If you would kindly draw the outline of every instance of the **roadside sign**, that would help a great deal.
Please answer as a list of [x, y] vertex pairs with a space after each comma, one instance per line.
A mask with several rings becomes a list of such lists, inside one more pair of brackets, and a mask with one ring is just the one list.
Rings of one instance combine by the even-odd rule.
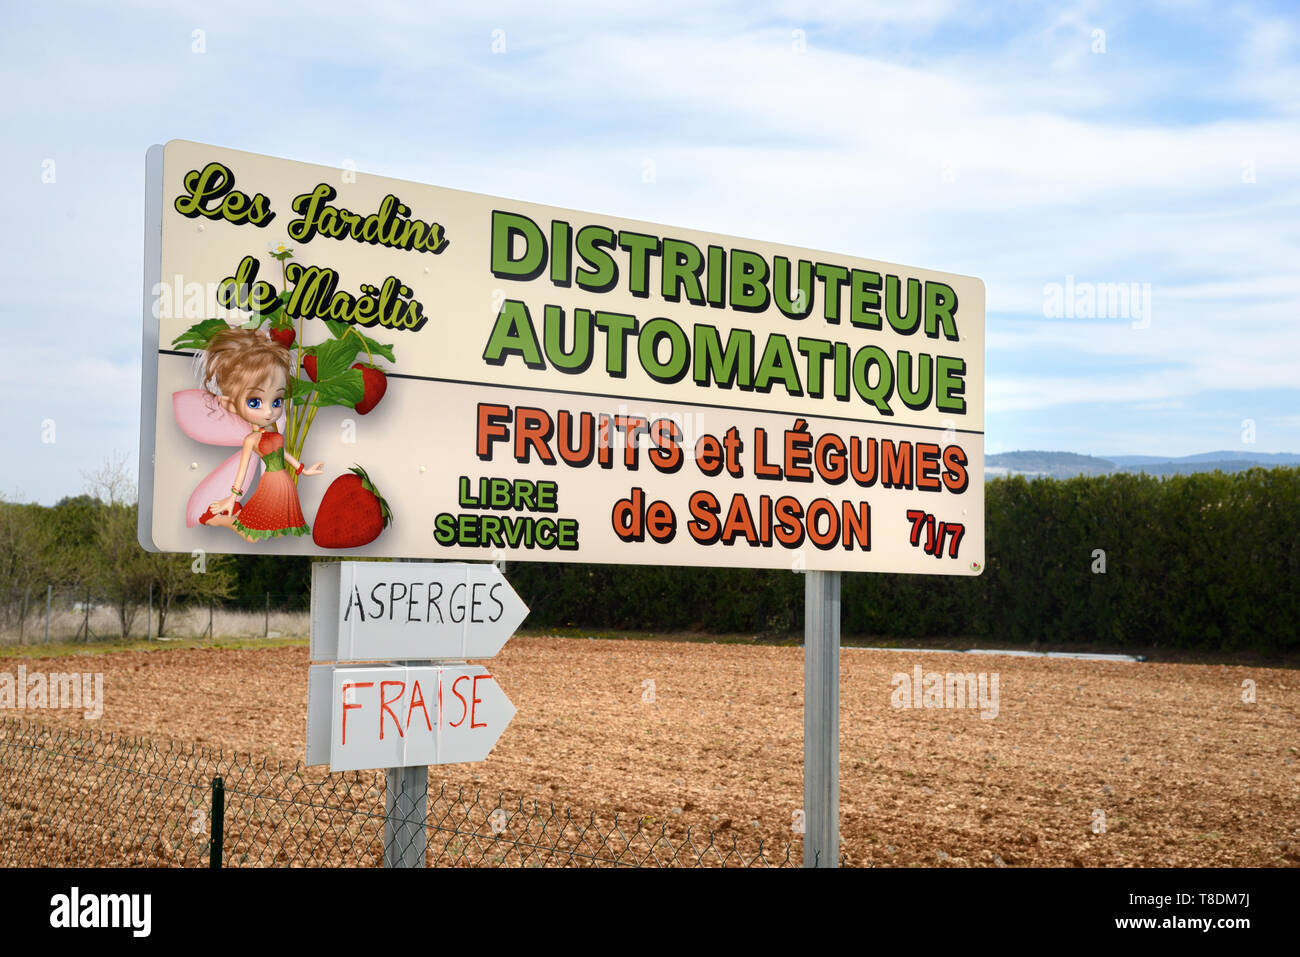
[[[309, 700], [307, 765], [328, 763], [331, 771], [340, 771], [484, 761], [517, 711], [488, 671], [481, 666], [462, 664], [436, 666], [313, 667]], [[328, 696], [319, 694], [329, 687]]]
[[[984, 285], [979, 279], [876, 260], [412, 183], [182, 141], [151, 149], [147, 171], [139, 538], [154, 550], [474, 560], [490, 559], [978, 575], [984, 565]], [[233, 400], [254, 382], [269, 390], [259, 406]], [[283, 371], [265, 355], [269, 340], [285, 348]]]
[[484, 659], [494, 657], [527, 615], [528, 609], [494, 564], [451, 563], [343, 562], [312, 565], [311, 658], [316, 661], [365, 661], [403, 659]]

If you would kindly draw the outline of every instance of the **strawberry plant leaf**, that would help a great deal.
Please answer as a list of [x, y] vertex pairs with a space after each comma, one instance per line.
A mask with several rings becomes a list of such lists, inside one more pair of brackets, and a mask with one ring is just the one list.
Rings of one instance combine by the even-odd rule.
[[315, 388], [315, 383], [309, 379], [297, 376], [291, 376], [287, 384], [286, 391], [286, 399], [290, 399], [299, 403], [303, 402], [308, 394]]
[[321, 343], [317, 348], [317, 381], [328, 380], [347, 370], [356, 361], [357, 349], [354, 341], [346, 339], [340, 339]]
[[202, 321], [192, 326], [173, 340], [172, 349], [179, 349], [190, 348], [205, 349], [214, 335], [220, 330], [230, 328], [229, 324], [224, 320], [216, 318], [210, 318]]
[[[354, 325], [333, 320], [324, 320], [324, 324], [330, 333], [337, 339], [342, 339], [346, 337], [357, 343], [364, 342], [372, 355], [380, 356], [395, 364], [393, 348], [390, 344], [381, 343], [361, 333]], [[364, 352], [362, 348], [358, 345], [358, 352]], [[354, 334], [349, 336], [349, 332]]]
[[365, 342], [372, 355], [381, 356], [391, 362], [395, 362], [393, 347], [388, 344], [381, 343], [355, 330], [356, 337]]
[[318, 407], [336, 405], [354, 407], [364, 396], [364, 384], [362, 374], [359, 370], [348, 369], [330, 378], [323, 378], [315, 384], [315, 394], [309, 402]]
[[372, 355], [382, 357], [391, 362], [395, 363], [394, 351], [392, 345], [380, 343], [376, 341], [363, 336], [366, 341]]

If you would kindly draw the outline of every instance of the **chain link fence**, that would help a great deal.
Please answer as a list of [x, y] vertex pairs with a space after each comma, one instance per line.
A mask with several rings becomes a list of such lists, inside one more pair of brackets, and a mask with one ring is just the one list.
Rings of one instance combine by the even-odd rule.
[[788, 867], [800, 864], [803, 849], [797, 842], [774, 847], [694, 827], [671, 831], [668, 824], [617, 814], [605, 816], [445, 782], [430, 788], [424, 819], [385, 812], [385, 775], [383, 771], [338, 773], [177, 743], [93, 731], [56, 729], [22, 719], [0, 718], [0, 866], [157, 866], [208, 867], [379, 866], [409, 849], [385, 845], [386, 834], [423, 845], [426, 866], [513, 867], [594, 866], [692, 867]]

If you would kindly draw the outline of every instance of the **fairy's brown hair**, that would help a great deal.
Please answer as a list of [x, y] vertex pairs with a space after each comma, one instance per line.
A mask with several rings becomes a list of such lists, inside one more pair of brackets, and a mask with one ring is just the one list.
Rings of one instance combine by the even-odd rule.
[[231, 328], [215, 333], [204, 351], [201, 378], [203, 387], [212, 394], [226, 397], [237, 404], [272, 370], [282, 371], [287, 384], [291, 371], [290, 351], [256, 330]]

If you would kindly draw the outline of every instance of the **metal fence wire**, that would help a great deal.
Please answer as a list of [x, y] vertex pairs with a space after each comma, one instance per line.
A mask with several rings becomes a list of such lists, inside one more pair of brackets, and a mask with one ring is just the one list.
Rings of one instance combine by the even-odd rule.
[[[385, 814], [385, 775], [383, 771], [338, 773], [218, 750], [97, 731], [56, 729], [23, 719], [0, 718], [0, 866], [114, 866], [245, 867], [342, 866], [377, 867], [423, 842], [426, 866], [508, 867], [593, 866], [688, 867], [797, 867], [802, 849], [794, 843], [768, 849], [763, 842], [694, 827], [671, 830], [668, 824], [617, 814], [605, 816], [445, 782], [430, 787], [424, 820], [399, 807]], [[408, 847], [384, 847], [386, 832], [408, 842]]]

